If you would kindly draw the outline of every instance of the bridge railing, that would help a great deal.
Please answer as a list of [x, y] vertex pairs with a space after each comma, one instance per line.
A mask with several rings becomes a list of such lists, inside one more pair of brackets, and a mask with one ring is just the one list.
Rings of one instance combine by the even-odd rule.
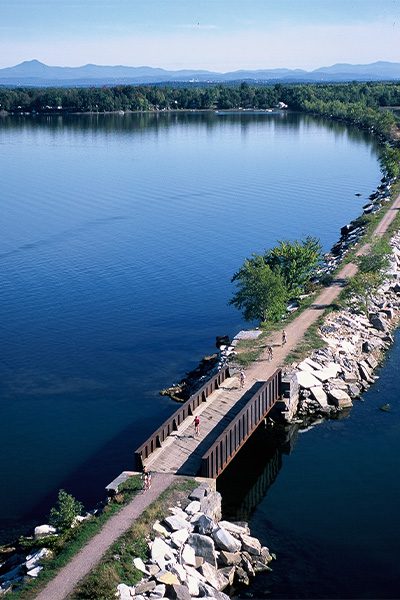
[[281, 382], [281, 371], [279, 368], [258, 390], [250, 399], [244, 407], [217, 439], [209, 449], [202, 457], [201, 474], [203, 477], [214, 478], [218, 477], [234, 457], [250, 436], [262, 421], [275, 403], [279, 399]]
[[143, 466], [143, 461], [158, 448], [160, 447], [165, 440], [172, 432], [177, 430], [180, 424], [188, 417], [193, 415], [195, 409], [211, 395], [230, 375], [228, 367], [224, 367], [210, 379], [184, 403], [135, 451], [135, 465], [136, 469], [141, 470]]

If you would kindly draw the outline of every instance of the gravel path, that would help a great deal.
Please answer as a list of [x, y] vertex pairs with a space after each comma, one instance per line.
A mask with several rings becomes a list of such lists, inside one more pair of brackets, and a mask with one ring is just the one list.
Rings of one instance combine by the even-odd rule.
[[[149, 491], [141, 493], [132, 500], [130, 504], [109, 520], [102, 529], [58, 574], [44, 589], [35, 600], [65, 600], [74, 589], [78, 583], [100, 560], [102, 556], [114, 541], [128, 529], [133, 522], [153, 500], [172, 483], [175, 475], [158, 473], [154, 475], [152, 487]], [[282, 345], [281, 332], [276, 332], [271, 338], [270, 343], [273, 347], [273, 360], [268, 362], [266, 351], [261, 358], [246, 370], [246, 383], [243, 393], [256, 381], [265, 379], [283, 364], [285, 358], [300, 342], [308, 328], [315, 322], [328, 306], [336, 300], [343, 287], [343, 283], [357, 272], [357, 267], [350, 262], [342, 268], [333, 283], [322, 291], [312, 305], [285, 327], [287, 335], [287, 343]], [[374, 231], [375, 236], [382, 236], [386, 231], [400, 209], [400, 194]], [[358, 255], [363, 253], [370, 247], [366, 244], [360, 248]]]
[[100, 532], [90, 540], [66, 566], [62, 568], [59, 572], [36, 597], [36, 600], [64, 600], [75, 588], [80, 580], [88, 574], [99, 561], [108, 548], [125, 532], [147, 507], [151, 503], [174, 481], [174, 475], [164, 474], [154, 474], [152, 478], [152, 485], [149, 491], [139, 493], [129, 504], [108, 520]]

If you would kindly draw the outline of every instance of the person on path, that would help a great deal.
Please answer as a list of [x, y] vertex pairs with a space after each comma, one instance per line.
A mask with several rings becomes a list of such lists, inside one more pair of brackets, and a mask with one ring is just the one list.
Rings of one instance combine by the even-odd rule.
[[286, 344], [287, 340], [287, 335], [285, 330], [283, 330], [282, 333], [282, 346]]
[[147, 471], [146, 467], [143, 467], [142, 476], [141, 475], [142, 479], [143, 491], [147, 491], [149, 488], [149, 474]]
[[272, 346], [269, 346], [268, 350], [269, 360], [270, 361], [274, 360], [273, 359], [273, 351]]
[[245, 374], [243, 370], [241, 370], [239, 374], [239, 378], [240, 386], [241, 390], [244, 386], [245, 382], [245, 378], [246, 378]]
[[199, 416], [196, 416], [194, 420], [195, 434], [197, 437], [200, 433], [200, 421]]

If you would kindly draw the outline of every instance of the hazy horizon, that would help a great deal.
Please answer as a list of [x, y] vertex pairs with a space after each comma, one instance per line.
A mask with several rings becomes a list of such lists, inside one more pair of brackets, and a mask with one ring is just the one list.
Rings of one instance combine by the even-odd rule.
[[308, 71], [338, 63], [367, 64], [379, 61], [400, 62], [399, 30], [400, 16], [400, 0], [345, 0], [231, 0], [148, 0], [144, 3], [138, 0], [3, 0], [0, 4], [0, 69], [12, 66], [33, 58], [48, 65], [75, 67], [87, 64], [159, 67], [167, 70], [200, 69], [222, 72], [245, 69], [300, 68]]

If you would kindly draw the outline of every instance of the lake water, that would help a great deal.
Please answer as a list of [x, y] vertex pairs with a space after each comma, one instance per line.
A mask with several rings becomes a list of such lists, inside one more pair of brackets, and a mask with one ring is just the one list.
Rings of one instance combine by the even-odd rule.
[[[4, 540], [25, 529], [46, 513], [60, 487], [66, 488], [90, 507], [102, 496], [104, 487], [119, 471], [133, 467], [133, 451], [177, 406], [157, 392], [181, 378], [205, 354], [213, 352], [216, 335], [234, 334], [244, 325], [239, 312], [226, 305], [233, 291], [230, 278], [246, 256], [274, 245], [278, 239], [295, 239], [309, 234], [319, 236], [326, 251], [338, 238], [340, 227], [358, 214], [380, 178], [375, 145], [369, 136], [346, 126], [295, 114], [226, 115], [186, 113], [182, 114], [21, 118], [0, 118], [0, 200], [2, 211], [0, 245], [0, 328], [0, 467], [2, 490], [0, 497], [0, 523]], [[291, 472], [289, 460], [282, 472]]]

